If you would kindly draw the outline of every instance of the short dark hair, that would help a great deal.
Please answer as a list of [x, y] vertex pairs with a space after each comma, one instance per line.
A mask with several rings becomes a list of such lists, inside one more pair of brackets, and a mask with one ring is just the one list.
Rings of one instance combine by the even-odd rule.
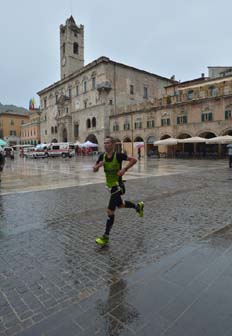
[[110, 139], [113, 144], [115, 143], [115, 139], [111, 136], [106, 136], [105, 139]]

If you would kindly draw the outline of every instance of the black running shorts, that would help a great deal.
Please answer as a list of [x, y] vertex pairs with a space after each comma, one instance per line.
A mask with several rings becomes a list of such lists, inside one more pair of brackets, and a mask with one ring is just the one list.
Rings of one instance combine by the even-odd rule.
[[121, 197], [122, 193], [121, 188], [116, 186], [111, 188], [111, 195], [110, 200], [108, 205], [108, 209], [112, 210], [113, 211], [117, 208], [115, 207], [120, 207], [123, 203], [123, 201]]

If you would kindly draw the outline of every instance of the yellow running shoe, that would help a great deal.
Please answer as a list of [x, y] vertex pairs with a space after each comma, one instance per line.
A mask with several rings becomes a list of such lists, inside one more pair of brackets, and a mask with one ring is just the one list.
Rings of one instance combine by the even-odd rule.
[[102, 246], [106, 245], [109, 241], [109, 236], [105, 235], [104, 235], [101, 237], [96, 238], [96, 243], [101, 246]]
[[137, 205], [137, 206], [136, 210], [139, 215], [139, 217], [143, 217], [144, 202], [142, 201], [140, 201]]

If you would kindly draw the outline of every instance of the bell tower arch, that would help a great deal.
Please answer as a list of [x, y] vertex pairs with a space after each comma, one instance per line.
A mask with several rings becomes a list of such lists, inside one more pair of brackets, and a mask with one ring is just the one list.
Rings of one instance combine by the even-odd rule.
[[84, 66], [84, 25], [77, 26], [76, 22], [72, 16], [66, 20], [65, 25], [60, 25], [60, 67], [61, 79], [63, 79]]

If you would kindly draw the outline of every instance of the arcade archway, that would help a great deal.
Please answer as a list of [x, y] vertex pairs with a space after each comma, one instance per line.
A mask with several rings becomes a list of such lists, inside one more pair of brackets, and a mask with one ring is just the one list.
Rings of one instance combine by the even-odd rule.
[[134, 140], [133, 146], [134, 152], [134, 156], [137, 156], [139, 160], [143, 155], [144, 158], [144, 139], [142, 137], [138, 136], [136, 136]]
[[159, 146], [154, 146], [154, 143], [157, 139], [156, 140], [155, 136], [149, 136], [147, 139], [146, 143], [147, 149], [147, 156], [150, 157], [159, 156], [158, 147]]
[[[158, 146], [158, 153], [160, 157], [173, 157], [175, 154], [175, 146], [164, 146], [160, 145], [162, 146]], [[160, 140], [163, 140], [168, 139], [173, 137], [169, 134], [165, 134], [160, 137]]]
[[222, 131], [222, 135], [228, 135], [232, 136], [232, 129], [228, 129], [223, 132]]
[[120, 140], [121, 139], [116, 138], [115, 141], [115, 151], [121, 153], [122, 151], [122, 144]]
[[97, 138], [94, 134], [90, 134], [86, 137], [85, 142], [87, 141], [91, 141], [93, 143], [98, 144], [98, 142]]
[[[193, 143], [178, 143], [176, 146], [176, 155], [177, 157], [181, 155], [184, 156], [189, 156], [191, 157], [193, 155], [195, 146]], [[177, 136], [177, 139], [184, 139], [191, 138], [191, 135], [187, 133], [182, 133]]]
[[171, 137], [171, 135], [167, 134], [163, 135], [160, 137], [160, 140], [164, 140], [167, 139]]
[[[219, 154], [219, 145], [217, 144], [212, 144], [202, 143], [198, 143], [200, 144], [196, 144], [196, 151], [200, 156], [205, 157], [217, 157]], [[210, 131], [204, 131], [199, 134], [199, 137], [203, 137], [204, 138], [209, 139], [213, 138], [217, 136], [216, 134]]]
[[127, 138], [124, 138], [123, 143], [123, 152], [129, 155], [132, 155], [133, 153], [132, 142], [130, 138], [129, 137], [125, 137]]
[[178, 138], [176, 139], [184, 139], [189, 138], [192, 136], [186, 133], [182, 133], [176, 137]]

